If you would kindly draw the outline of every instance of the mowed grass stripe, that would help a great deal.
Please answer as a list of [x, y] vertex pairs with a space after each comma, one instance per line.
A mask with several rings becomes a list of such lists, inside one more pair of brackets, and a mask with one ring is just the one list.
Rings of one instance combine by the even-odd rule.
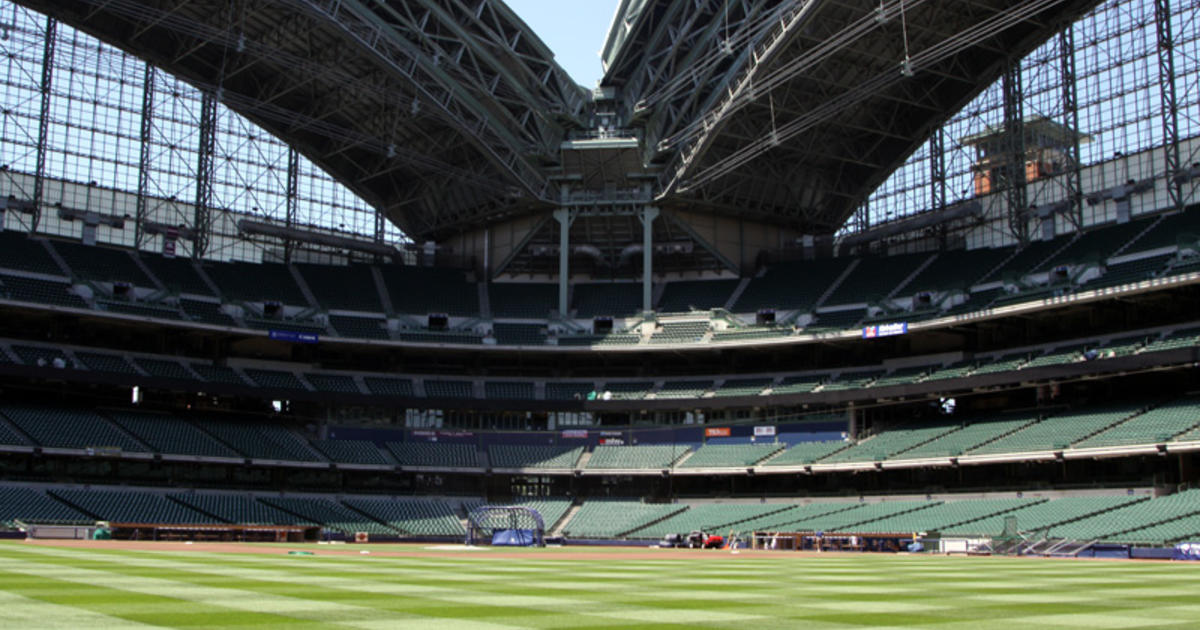
[[[399, 610], [392, 606], [362, 606], [335, 601], [338, 591], [331, 593], [317, 591], [303, 584], [289, 584], [282, 573], [279, 581], [268, 585], [242, 580], [216, 572], [207, 574], [190, 572], [180, 566], [153, 568], [112, 561], [108, 558], [88, 558], [85, 553], [61, 556], [38, 549], [39, 553], [13, 553], [13, 549], [0, 546], [0, 567], [12, 573], [32, 576], [39, 579], [80, 585], [76, 590], [88, 591], [94, 584], [107, 584], [106, 590], [121, 594], [107, 594], [107, 601], [142, 600], [148, 598], [192, 605], [198, 612], [207, 609], [222, 610], [254, 616], [266, 614], [272, 617], [253, 622], [267, 624], [295, 624], [305, 628], [308, 621], [315, 627], [337, 627], [374, 628], [402, 622], [407, 626], [414, 621], [426, 621], [416, 614]], [[396, 598], [390, 597], [379, 603], [389, 603]], [[32, 548], [18, 550], [29, 552]]]
[[[172, 581], [192, 583], [200, 590], [217, 581], [223, 584], [236, 584], [240, 589], [253, 592], [256, 607], [264, 605], [262, 595], [276, 595], [284, 597], [310, 597], [331, 603], [369, 604], [401, 614], [440, 617], [489, 619], [519, 617], [529, 628], [560, 624], [563, 608], [582, 610], [603, 602], [574, 601], [549, 594], [539, 594], [525, 586], [512, 586], [502, 582], [482, 581], [477, 589], [451, 589], [422, 584], [411, 575], [391, 570], [375, 575], [379, 582], [368, 582], [361, 572], [351, 578], [338, 578], [327, 575], [329, 567], [317, 564], [315, 558], [287, 558], [278, 571], [230, 567], [218, 562], [205, 566], [147, 557], [136, 553], [123, 559], [124, 574], [154, 579], [168, 574]], [[666, 610], [672, 618], [689, 620], [693, 623], [708, 620], [747, 621], [762, 616], [759, 612], [729, 612], [713, 609], [737, 605], [733, 601], [705, 606], [690, 601], [681, 607]], [[90, 570], [111, 567], [114, 561], [109, 558], [82, 560], [75, 551], [40, 547], [24, 549], [49, 556], [65, 567], [91, 566]], [[595, 615], [644, 618], [664, 613], [663, 603], [650, 598], [644, 610], [638, 610], [638, 604], [626, 596], [615, 599], [621, 603], [621, 611], [599, 610]], [[241, 558], [256, 565], [277, 564], [269, 559], [280, 556], [249, 557]], [[366, 602], [362, 590], [369, 590], [380, 596]], [[144, 590], [154, 586], [142, 583], [134, 590]], [[357, 621], [340, 623], [361, 627], [365, 626]], [[191, 594], [195, 598], [204, 598], [204, 594]], [[588, 624], [576, 618], [579, 626]], [[533, 619], [545, 615], [545, 620]]]
[[0, 556], [13, 549], [20, 558], [39, 551], [55, 559], [50, 569], [85, 564], [86, 570], [108, 570], [112, 580], [168, 576], [182, 587], [236, 586], [251, 601], [263, 597], [375, 608], [380, 616], [349, 623], [359, 628], [636, 628], [640, 627], [771, 628], [932, 628], [948, 630], [1025, 627], [1074, 628], [1192, 627], [1200, 612], [1191, 595], [1200, 584], [1200, 567], [1191, 565], [835, 554], [826, 557], [695, 555], [648, 561], [615, 553], [601, 561], [581, 561], [537, 551], [525, 558], [419, 558], [341, 555], [302, 556], [125, 551], [97, 546], [83, 550], [0, 543]]
[[155, 626], [69, 605], [44, 600], [40, 597], [54, 586], [48, 581], [35, 582], [26, 576], [17, 576], [0, 570], [0, 628], [40, 628], [46, 630], [75, 630], [80, 628], [116, 630], [143, 630]]

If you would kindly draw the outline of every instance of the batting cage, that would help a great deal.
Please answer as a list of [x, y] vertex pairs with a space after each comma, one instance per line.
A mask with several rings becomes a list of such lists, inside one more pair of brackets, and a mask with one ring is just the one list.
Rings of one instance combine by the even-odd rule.
[[472, 509], [468, 515], [468, 523], [465, 543], [468, 545], [489, 544], [496, 546], [533, 546], [544, 547], [544, 522], [539, 512], [535, 509], [523, 506], [500, 506], [486, 505]]

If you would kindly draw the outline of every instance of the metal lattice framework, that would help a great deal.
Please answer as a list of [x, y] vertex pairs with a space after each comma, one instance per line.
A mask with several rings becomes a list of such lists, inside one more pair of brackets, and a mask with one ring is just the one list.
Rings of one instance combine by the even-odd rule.
[[490, 543], [495, 533], [504, 530], [528, 532], [533, 536], [528, 540], [530, 546], [544, 547], [545, 527], [542, 517], [536, 509], [526, 506], [508, 506], [484, 505], [472, 509], [468, 514], [468, 524], [465, 545], [473, 545], [482, 542]]
[[[153, 62], [280, 138], [349, 187], [415, 239], [441, 240], [458, 231], [553, 207], [560, 195], [551, 182], [564, 173], [560, 144], [572, 134], [593, 127], [594, 109], [585, 92], [566, 77], [542, 42], [499, 0], [269, 0], [20, 0], [24, 4]], [[770, 0], [631, 0], [623, 3], [606, 47], [604, 85], [618, 89], [616, 124], [638, 136], [644, 169], [656, 174], [655, 203], [710, 210], [818, 234], [836, 231], [875, 187], [927, 138], [932, 130], [1017, 60], [1094, 5], [1096, 0], [981, 0], [965, 3], [930, 0]], [[203, 190], [196, 197], [198, 219], [205, 213]]]

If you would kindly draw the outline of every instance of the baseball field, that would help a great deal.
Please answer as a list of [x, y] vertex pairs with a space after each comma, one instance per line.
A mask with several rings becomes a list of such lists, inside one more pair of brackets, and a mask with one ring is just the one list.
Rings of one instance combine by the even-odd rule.
[[314, 628], [499, 630], [521, 628], [724, 628], [747, 630], [774, 628], [935, 628], [944, 630], [1042, 628], [1200, 628], [1200, 565], [1156, 562], [762, 552], [602, 549], [461, 550], [412, 546], [244, 545], [106, 542], [59, 544], [6, 541], [0, 544], [0, 628]]

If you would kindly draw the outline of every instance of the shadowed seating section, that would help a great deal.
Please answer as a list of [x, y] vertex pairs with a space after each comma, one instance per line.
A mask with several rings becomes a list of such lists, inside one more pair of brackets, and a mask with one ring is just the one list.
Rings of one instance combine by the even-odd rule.
[[634, 283], [600, 283], [598, 284], [577, 284], [574, 288], [574, 303], [577, 317], [588, 318], [605, 316], [612, 317], [627, 317], [637, 315], [642, 309], [642, 285]]
[[63, 275], [63, 271], [57, 264], [47, 251], [41, 240], [34, 240], [24, 234], [0, 229], [0, 265], [5, 268], [59, 276]]
[[559, 346], [592, 346], [631, 345], [639, 343], [641, 339], [640, 335], [625, 333], [612, 333], [605, 335], [567, 335], [559, 336], [557, 341]]
[[33, 442], [20, 434], [16, 428], [9, 424], [8, 420], [0, 413], [0, 444], [24, 446], [35, 446]]
[[97, 281], [115, 281], [126, 282], [136, 286], [151, 288], [155, 286], [133, 259], [127, 251], [85, 245], [61, 241], [53, 241], [52, 245], [61, 258], [65, 261], [75, 277]]
[[1111, 264], [1107, 265], [1102, 275], [1087, 282], [1083, 285], [1082, 290], [1090, 290], [1114, 286], [1146, 280], [1157, 276], [1163, 272], [1168, 262], [1174, 258], [1176, 254], [1168, 253]]
[[850, 309], [848, 310], [830, 311], [817, 313], [815, 322], [808, 324], [803, 330], [807, 333], [819, 333], [854, 329], [867, 313], [866, 309]]
[[171, 500], [164, 495], [147, 491], [80, 489], [50, 489], [49, 493], [92, 516], [97, 520], [104, 520], [119, 523], [209, 524], [221, 521], [182, 504]]
[[200, 377], [209, 382], [242, 385], [247, 384], [231, 367], [197, 363], [193, 363], [189, 365]]
[[595, 384], [590, 382], [584, 383], [574, 383], [570, 382], [564, 383], [547, 382], [545, 386], [545, 394], [547, 400], [563, 400], [586, 399], [589, 393], [595, 392]]
[[785, 451], [765, 462], [761, 465], [770, 466], [806, 465], [814, 463], [840, 450], [849, 447], [851, 442], [839, 441], [801, 442], [794, 443]]
[[453, 344], [481, 344], [483, 340], [481, 336], [471, 331], [441, 331], [417, 330], [401, 330], [396, 333], [396, 338], [403, 341], [422, 343]]
[[493, 333], [498, 344], [503, 345], [546, 345], [546, 326], [541, 324], [529, 324], [495, 323], [493, 327]]
[[11, 347], [22, 363], [32, 366], [52, 366], [56, 358], [67, 367], [73, 367], [73, 363], [64, 352], [57, 348], [37, 346], [27, 346], [15, 344]]
[[[853, 531], [857, 526], [911, 512], [928, 509], [940, 505], [941, 501], [918, 501], [900, 500], [869, 503], [852, 504], [848, 509], [835, 511], [793, 521], [777, 526], [780, 530], [801, 531], [824, 531], [828, 532]], [[832, 509], [836, 504], [825, 506]]]
[[622, 538], [624, 534], [634, 531], [651, 523], [685, 510], [686, 506], [675, 504], [650, 504], [626, 500], [588, 500], [565, 526], [564, 533], [574, 538]]
[[305, 390], [307, 389], [295, 374], [285, 371], [249, 368], [245, 368], [244, 372], [252, 381], [260, 387], [278, 389], [284, 389]]
[[488, 449], [488, 456], [491, 467], [496, 468], [524, 468], [569, 469], [574, 468], [583, 452], [583, 447], [540, 445], [490, 445]]
[[972, 373], [973, 376], [1010, 371], [1017, 369], [1028, 361], [1028, 353], [1024, 352], [1018, 352], [1000, 356], [990, 363], [984, 362]]
[[787, 377], [771, 390], [775, 394], [789, 394], [808, 393], [813, 391], [816, 387], [824, 382], [828, 379], [828, 375], [824, 374], [817, 375], [806, 375]]
[[133, 452], [147, 452], [147, 448], [140, 444], [127, 434], [93, 411], [81, 408], [59, 407], [7, 404], [0, 407], [0, 411], [26, 435], [32, 438], [42, 447], [75, 448], [113, 448]]
[[751, 396], [756, 396], [762, 393], [763, 390], [772, 383], [772, 379], [764, 378], [752, 378], [748, 379], [728, 379], [718, 388], [714, 392], [714, 397]]
[[1103, 430], [1140, 411], [1137, 405], [1120, 405], [1106, 408], [1097, 408], [1066, 412], [1027, 426], [1006, 436], [970, 450], [969, 454], [1055, 450], [1067, 449], [1071, 444]]
[[680, 464], [680, 468], [744, 467], [751, 466], [783, 449], [785, 445], [781, 444], [708, 444], [701, 447]]
[[706, 311], [724, 306], [740, 281], [735, 279], [727, 280], [679, 281], [666, 283], [656, 310], [662, 313], [684, 313], [694, 311]]
[[321, 461], [304, 440], [283, 426], [227, 420], [205, 419], [199, 424], [204, 430], [248, 457], [258, 459], [294, 461]]
[[173, 493], [170, 498], [225, 521], [232, 523], [250, 525], [311, 525], [315, 523], [262, 502], [247, 494], [223, 493]]
[[881, 300], [889, 293], [894, 290], [926, 260], [932, 255], [928, 253], [881, 257], [872, 256], [859, 258], [859, 263], [828, 297], [825, 303], [832, 304], [870, 303]]
[[690, 399], [699, 398], [712, 387], [712, 381], [708, 380], [700, 380], [696, 381], [666, 381], [654, 396], [658, 399]]
[[485, 388], [486, 398], [490, 400], [534, 400], [535, 396], [535, 390], [533, 382], [501, 381], [489, 381], [484, 383]]
[[371, 499], [351, 498], [343, 501], [346, 505], [375, 519], [383, 522], [389, 527], [404, 535], [417, 536], [465, 536], [465, 529], [452, 504], [442, 501], [426, 499]]
[[1112, 224], [1091, 228], [1062, 250], [1031, 270], [1037, 272], [1048, 272], [1061, 265], [1097, 262], [1102, 260], [1118, 250], [1127, 242], [1143, 231], [1154, 218], [1139, 218], [1124, 224]]
[[403, 397], [410, 397], [414, 396], [413, 384], [410, 379], [404, 379], [380, 377], [364, 377], [364, 382], [371, 393], [377, 395]]
[[158, 453], [214, 457], [241, 458], [241, 455], [223, 444], [185, 420], [165, 414], [144, 412], [110, 411], [106, 413], [115, 423], [136, 436]]
[[939, 253], [936, 260], [922, 269], [906, 286], [900, 295], [911, 295], [923, 291], [935, 292], [951, 290], [964, 289], [974, 284], [982, 277], [998, 265], [1015, 250], [1011, 247], [1003, 248], [986, 248], [970, 250], [952, 250]]
[[626, 446], [604, 445], [596, 446], [586, 467], [593, 469], [651, 469], [668, 468], [690, 450], [686, 445], [673, 444], [671, 445], [648, 445]]
[[381, 267], [381, 273], [395, 312], [419, 315], [438, 313], [466, 317], [479, 315], [479, 303], [477, 290], [474, 284], [468, 283], [462, 271], [442, 268], [420, 268], [393, 265]]
[[822, 391], [835, 391], [855, 389], [867, 387], [883, 374], [883, 370], [870, 370], [872, 371], [845, 373], [839, 374], [836, 380], [826, 383]]
[[1086, 345], [1073, 345], [1055, 349], [1045, 354], [1040, 355], [1036, 355], [1021, 369], [1028, 369], [1053, 365], [1058, 365], [1082, 361]]
[[925, 374], [931, 369], [930, 366], [915, 366], [917, 367], [899, 368], [887, 374], [879, 377], [872, 385], [874, 387], [882, 387], [898, 385], [912, 384], [920, 381]]
[[436, 380], [432, 379], [424, 381], [425, 395], [430, 398], [473, 398], [473, 384], [469, 381]]
[[401, 466], [451, 468], [481, 468], [477, 451], [474, 445], [466, 444], [455, 444], [424, 442], [389, 442], [385, 445]]
[[136, 370], [123, 356], [97, 352], [75, 351], [75, 356], [91, 371], [138, 375]]
[[295, 497], [264, 497], [260, 500], [272, 506], [293, 514], [304, 520], [321, 525], [328, 529], [350, 536], [359, 531], [388, 536], [395, 536], [398, 532], [391, 528], [339, 504], [331, 499]]
[[35, 523], [68, 523], [73, 522], [90, 523], [95, 521], [91, 517], [46, 494], [43, 490], [24, 487], [0, 487], [0, 526], [14, 527], [13, 521], [20, 520]]
[[364, 339], [390, 339], [386, 326], [387, 322], [382, 318], [355, 317], [336, 315], [329, 315], [328, 320], [331, 327], [342, 337]]
[[180, 299], [180, 305], [188, 319], [196, 323], [209, 324], [230, 327], [238, 326], [236, 320], [223, 311], [220, 304], [188, 299]]
[[256, 302], [272, 301], [295, 306], [308, 306], [307, 302], [286, 265], [270, 263], [257, 264], [236, 262], [233, 263], [206, 263], [204, 269], [208, 276], [219, 288], [224, 297], [237, 301]]
[[1192, 347], [1200, 344], [1200, 328], [1184, 328], [1186, 329], [1177, 330], [1158, 340], [1154, 340], [1147, 345], [1147, 351], [1160, 351]]
[[764, 339], [784, 337], [794, 335], [793, 328], [780, 326], [781, 327], [755, 327], [727, 329], [714, 332], [712, 338], [713, 342], [736, 342], [760, 339]]
[[390, 463], [382, 454], [373, 442], [362, 440], [337, 440], [321, 439], [312, 441], [313, 446], [332, 462], [351, 464], [362, 464], [389, 465]]
[[170, 292], [178, 294], [183, 293], [207, 296], [213, 295], [213, 291], [198, 273], [191, 258], [168, 258], [158, 255], [141, 252], [141, 260]]
[[732, 310], [741, 313], [755, 312], [761, 309], [811, 310], [821, 296], [846, 269], [852, 262], [852, 258], [817, 259], [798, 263], [782, 263], [771, 266], [762, 276], [753, 278], [739, 297]]
[[320, 265], [302, 264], [296, 266], [319, 305], [326, 309], [336, 309], [379, 313], [384, 311], [370, 266], [353, 264], [344, 266], [336, 265]]
[[360, 392], [357, 385], [351, 376], [343, 375], [327, 374], [305, 373], [304, 378], [308, 382], [318, 391], [340, 393], [359, 394]]
[[17, 301], [32, 302], [74, 308], [88, 308], [87, 303], [78, 295], [71, 291], [71, 286], [68, 282], [4, 275], [0, 275], [0, 297]]
[[493, 283], [488, 286], [490, 307], [493, 317], [500, 317], [522, 319], [546, 319], [552, 311], [557, 309], [558, 289], [557, 284], [504, 282], [506, 283]]

